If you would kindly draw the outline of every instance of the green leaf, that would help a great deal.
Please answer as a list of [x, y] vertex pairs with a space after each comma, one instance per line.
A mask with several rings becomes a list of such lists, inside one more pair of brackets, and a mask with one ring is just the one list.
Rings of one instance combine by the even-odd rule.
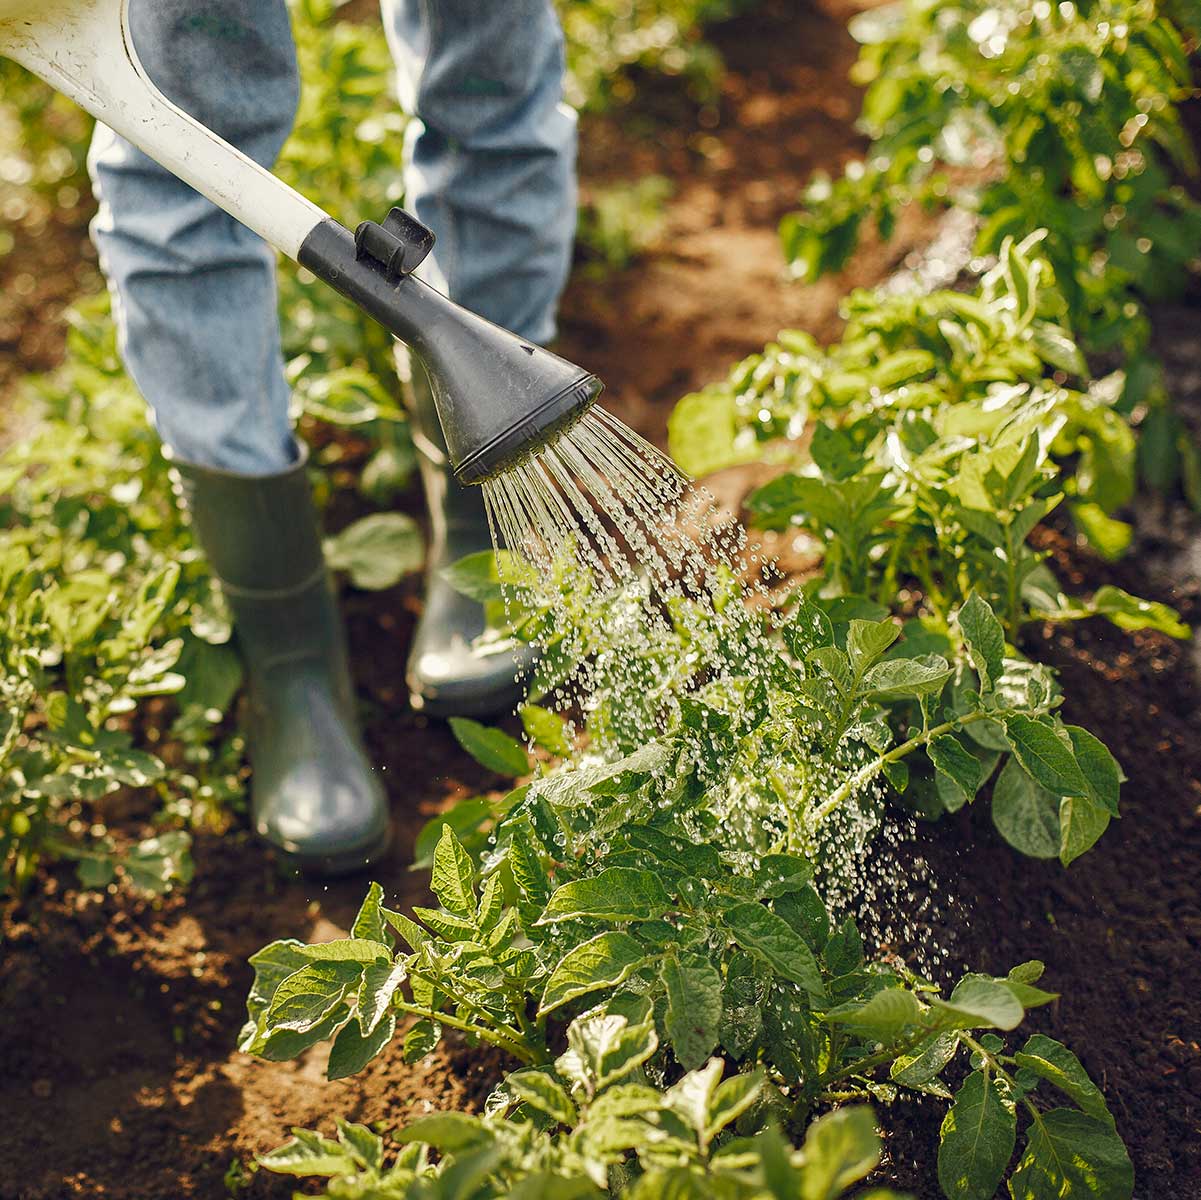
[[660, 971], [667, 997], [667, 1008], [663, 1026], [677, 1060], [686, 1070], [693, 1070], [704, 1063], [717, 1044], [723, 1009], [721, 975], [707, 959], [696, 957], [680, 958], [673, 954], [667, 956]]
[[862, 675], [892, 644], [900, 635], [900, 626], [891, 620], [875, 622], [857, 619], [850, 620], [846, 646], [852, 665], [857, 674]]
[[269, 1153], [256, 1157], [259, 1164], [276, 1173], [300, 1177], [305, 1176], [335, 1177], [341, 1175], [354, 1175], [357, 1165], [349, 1152], [342, 1146], [314, 1132], [297, 1128], [293, 1130], [293, 1139]]
[[1098, 503], [1078, 503], [1071, 506], [1073, 520], [1090, 545], [1108, 561], [1115, 562], [1122, 558], [1132, 542], [1134, 530], [1132, 525], [1109, 516]]
[[792, 855], [777, 853], [768, 853], [761, 858], [752, 879], [759, 897], [773, 899], [802, 890], [812, 877], [812, 867], [805, 859]]
[[549, 1116], [558, 1124], [573, 1126], [578, 1118], [575, 1106], [561, 1084], [544, 1070], [526, 1069], [509, 1074], [505, 1080], [505, 1086], [523, 1102]]
[[515, 596], [519, 590], [537, 585], [538, 577], [536, 569], [520, 557], [507, 551], [484, 550], [468, 555], [440, 571], [443, 578], [456, 590], [482, 604], [505, 603], [507, 591], [510, 597]]
[[621, 931], [606, 931], [569, 950], [554, 968], [545, 986], [539, 1010], [539, 1016], [551, 1012], [574, 999], [603, 987], [612, 987], [622, 982], [647, 960], [642, 947], [632, 936]]
[[519, 707], [518, 712], [527, 736], [538, 745], [552, 754], [562, 757], [568, 757], [572, 752], [572, 741], [568, 735], [566, 723], [558, 714], [533, 703], [526, 703]]
[[937, 696], [953, 672], [946, 660], [940, 656], [930, 655], [919, 658], [900, 658], [890, 659], [873, 666], [864, 677], [862, 685], [864, 692], [881, 701], [893, 701], [908, 697]]
[[[111, 857], [105, 856], [82, 858], [77, 865], [77, 875], [81, 887], [88, 889], [98, 889], [107, 886], [116, 876], [116, 865]], [[0, 888], [5, 884], [4, 876], [0, 873]]]
[[993, 789], [991, 811], [994, 823], [1004, 839], [1019, 852], [1035, 858], [1048, 859], [1058, 857], [1060, 847], [1059, 798], [1042, 787], [1027, 774], [1015, 759], [1009, 759], [1001, 770]]
[[758, 1100], [763, 1088], [765, 1077], [762, 1068], [734, 1075], [722, 1081], [713, 1092], [708, 1108], [704, 1133], [706, 1140], [710, 1141], [745, 1112]]
[[673, 459], [691, 476], [700, 477], [755, 456], [755, 448], [736, 448], [738, 409], [735, 400], [722, 385], [715, 385], [687, 395], [678, 401], [668, 420], [669, 447]]
[[350, 961], [331, 961], [327, 962], [311, 962], [281, 982], [275, 992], [267, 1013], [271, 1028], [303, 1033], [312, 1029], [339, 1004], [348, 991], [357, 983], [362, 972], [362, 963]]
[[484, 836], [483, 826], [498, 815], [498, 806], [486, 795], [460, 800], [448, 809], [427, 821], [418, 834], [413, 847], [413, 869], [431, 868], [435, 849], [445, 827], [449, 826], [464, 844], [465, 849]]
[[442, 1031], [441, 1025], [428, 1018], [422, 1018], [413, 1024], [405, 1034], [402, 1049], [403, 1061], [407, 1064], [412, 1064], [417, 1062], [435, 1049], [441, 1037]]
[[1042, 1034], [1033, 1034], [1015, 1057], [1018, 1066], [1031, 1070], [1074, 1101], [1087, 1115], [1112, 1127], [1114, 1122], [1102, 1093], [1089, 1076], [1075, 1054], [1060, 1043]]
[[1005, 983], [986, 976], [969, 974], [959, 981], [946, 1001], [936, 997], [929, 1002], [937, 1011], [938, 1025], [943, 1029], [997, 1028], [1007, 1030], [1015, 1028], [1024, 1016], [1023, 1006], [1015, 994]]
[[336, 1122], [339, 1143], [344, 1146], [363, 1167], [374, 1170], [381, 1169], [384, 1149], [382, 1138], [367, 1127], [338, 1118]]
[[414, 1120], [393, 1135], [394, 1140], [402, 1144], [422, 1143], [446, 1153], [455, 1153], [491, 1139], [492, 1135], [480, 1118], [465, 1113], [449, 1111], [431, 1114]]
[[674, 752], [671, 746], [653, 741], [614, 763], [605, 765], [587, 779], [587, 791], [593, 795], [628, 795], [637, 790], [647, 779], [670, 766], [674, 760]]
[[1030, 328], [1030, 337], [1036, 351], [1045, 362], [1069, 375], [1084, 379], [1088, 378], [1088, 369], [1084, 357], [1068, 332], [1059, 326], [1042, 321], [1035, 321]]
[[186, 831], [176, 830], [143, 840], [124, 855], [121, 864], [130, 883], [137, 888], [152, 895], [158, 895], [168, 890], [175, 881], [186, 885], [192, 879], [194, 868], [190, 854], [191, 836]]
[[[254, 979], [247, 997], [247, 1008], [250, 1021], [257, 1021], [260, 1015], [266, 1012], [280, 983], [307, 964], [308, 960], [299, 953], [302, 943], [294, 939], [282, 939], [271, 943], [250, 957], [249, 962], [254, 970]], [[238, 1049], [246, 1049], [240, 1040]]]
[[957, 621], [967, 646], [972, 663], [980, 677], [983, 687], [988, 688], [994, 685], [1003, 673], [1004, 651], [1004, 635], [1002, 627], [988, 604], [977, 594], [973, 592], [958, 612]]
[[561, 1077], [581, 1084], [593, 1094], [629, 1075], [654, 1054], [659, 1045], [653, 1018], [631, 1024], [624, 1015], [603, 1012], [573, 1020], [568, 1029], [568, 1050], [556, 1060], [555, 1067]]
[[938, 1160], [938, 1180], [948, 1200], [992, 1200], [1012, 1156], [1016, 1139], [1016, 1119], [1012, 1106], [1004, 1102], [994, 1082], [981, 1071], [975, 1071], [963, 1082], [942, 1124]]
[[724, 1069], [722, 1059], [714, 1057], [702, 1067], [687, 1073], [665, 1093], [666, 1105], [683, 1120], [702, 1140], [709, 1123], [710, 1105]]
[[[952, 1059], [959, 1045], [958, 1034], [952, 1030], [935, 1034], [920, 1043], [915, 1050], [894, 1060], [890, 1068], [890, 1079], [900, 1085], [927, 1091], [931, 1084]], [[951, 1092], [945, 1091], [945, 1095], [949, 1098]]]
[[386, 908], [382, 908], [383, 915], [388, 924], [398, 933], [410, 950], [415, 952], [430, 941], [430, 935], [410, 918], [403, 914]]
[[1009, 1181], [1009, 1191], [1014, 1200], [1082, 1200], [1102, 1197], [1106, 1200], [1131, 1200], [1134, 1184], [1133, 1167], [1121, 1139], [1110, 1124], [1073, 1109], [1058, 1108], [1035, 1117], [1028, 1132], [1027, 1147]]
[[212, 644], [195, 637], [187, 637], [176, 668], [185, 680], [184, 685], [176, 695], [181, 710], [193, 705], [207, 711], [213, 710], [224, 713], [228, 710], [243, 680], [243, 667], [240, 655], [230, 644]]
[[790, 653], [802, 663], [813, 650], [834, 645], [834, 636], [830, 619], [824, 611], [810, 600], [803, 597], [781, 628], [781, 636]]
[[356, 1008], [361, 1035], [369, 1037], [386, 1014], [397, 989], [407, 976], [403, 959], [392, 962], [382, 959], [364, 967]]
[[452, 717], [449, 722], [455, 737], [464, 750], [483, 766], [497, 774], [512, 777], [526, 775], [531, 771], [531, 765], [526, 750], [515, 740], [499, 729], [488, 727], [468, 718]]
[[335, 1005], [323, 1019], [306, 1032], [300, 1033], [288, 1029], [272, 1028], [268, 1036], [256, 1036], [246, 1046], [248, 1051], [267, 1061], [278, 1062], [293, 1060], [319, 1043], [333, 1038], [340, 1027], [350, 1019], [350, 1011], [346, 1004], [340, 1003]]
[[1155, 629], [1177, 639], [1185, 639], [1191, 636], [1191, 628], [1179, 620], [1177, 612], [1168, 605], [1141, 599], [1116, 587], [1106, 585], [1097, 590], [1091, 603], [1092, 610], [1107, 617], [1112, 623], [1125, 630]]
[[350, 1076], [362, 1070], [390, 1041], [395, 1032], [396, 1018], [390, 1015], [377, 1023], [368, 1037], [363, 1035], [357, 1022], [351, 1021], [342, 1027], [332, 1045], [326, 1073], [327, 1080], [332, 1081]]
[[476, 915], [476, 901], [474, 889], [474, 867], [451, 827], [447, 825], [443, 829], [435, 850], [431, 880], [432, 889], [442, 906], [449, 912], [470, 922]]
[[779, 974], [803, 987], [814, 1004], [821, 1005], [826, 1002], [826, 990], [817, 961], [811, 949], [786, 921], [756, 902], [745, 902], [728, 909], [724, 916], [735, 942], [743, 949], [762, 959]]
[[672, 907], [672, 901], [656, 874], [648, 870], [624, 867], [611, 867], [597, 874], [569, 882], [556, 889], [536, 925], [544, 925], [569, 919], [591, 918], [615, 921], [646, 920], [660, 917]]
[[382, 910], [383, 888], [378, 882], [372, 882], [351, 927], [351, 937], [357, 939], [363, 939], [387, 945], [388, 935]]
[[879, 1041], [890, 1042], [908, 1026], [919, 1023], [921, 1016], [921, 1010], [915, 995], [899, 985], [881, 989], [864, 1003], [856, 1002], [833, 1009], [827, 1015], [827, 1020], [869, 1032]]
[[421, 569], [424, 558], [424, 546], [420, 530], [413, 518], [402, 512], [374, 513], [358, 520], [324, 543], [326, 560], [332, 570], [346, 571], [353, 586], [368, 590], [382, 590], [394, 586], [404, 575]]
[[1043, 1005], [1057, 998], [1057, 995], [1033, 986], [1035, 982], [1041, 978], [1045, 970], [1044, 964], [1037, 960], [1030, 960], [1012, 968], [1004, 981], [1026, 1010]]
[[1110, 812], [1101, 804], [1089, 796], [1063, 797], [1059, 805], [1059, 817], [1060, 833], [1059, 856], [1061, 862], [1065, 867], [1093, 847], [1106, 830], [1111, 820]]
[[388, 945], [358, 938], [343, 938], [321, 943], [302, 945], [297, 948], [297, 953], [310, 961], [335, 962], [345, 962], [363, 964], [374, 962], [381, 959], [391, 960], [392, 953]]
[[642, 1084], [629, 1083], [610, 1086], [605, 1092], [594, 1100], [589, 1109], [589, 1119], [620, 1118], [658, 1111], [663, 1105], [662, 1093], [655, 1088]]
[[1075, 758], [1070, 738], [1050, 725], [1020, 713], [1007, 716], [1003, 722], [1007, 738], [1017, 758], [1028, 773], [1043, 787], [1057, 796], [1083, 796], [1089, 793], [1088, 783]]
[[929, 758], [940, 775], [946, 778], [962, 798], [962, 801], [973, 801], [982, 782], [981, 762], [953, 735], [940, 735], [929, 742], [926, 747]]
[[1089, 731], [1078, 726], [1068, 725], [1066, 729], [1071, 739], [1076, 760], [1088, 784], [1090, 796], [1099, 803], [1113, 816], [1119, 816], [1120, 786], [1124, 776], [1120, 767], [1106, 746]]
[[872, 1110], [866, 1106], [846, 1106], [819, 1118], [808, 1126], [802, 1149], [803, 1159], [801, 1183], [801, 1200], [836, 1200], [848, 1188], [868, 1175], [879, 1163], [881, 1151], [880, 1140]]

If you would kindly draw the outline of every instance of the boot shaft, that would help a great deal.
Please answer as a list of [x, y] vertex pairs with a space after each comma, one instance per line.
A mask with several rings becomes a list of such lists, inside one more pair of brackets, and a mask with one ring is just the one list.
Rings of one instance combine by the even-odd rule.
[[351, 713], [352, 697], [344, 635], [323, 555], [322, 542], [307, 473], [307, 453], [302, 452], [294, 468], [270, 476], [247, 476], [176, 461], [182, 501], [230, 608], [238, 644], [247, 666], [254, 701], [273, 686], [273, 676], [305, 664], [325, 675], [339, 705]]

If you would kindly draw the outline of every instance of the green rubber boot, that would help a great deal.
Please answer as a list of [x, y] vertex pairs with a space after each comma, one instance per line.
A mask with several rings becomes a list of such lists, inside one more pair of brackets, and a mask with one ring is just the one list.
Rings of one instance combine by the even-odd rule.
[[357, 725], [343, 630], [325, 565], [306, 472], [307, 454], [303, 450], [295, 467], [271, 476], [245, 476], [175, 461], [193, 527], [226, 596], [249, 681], [248, 747], [252, 766], [251, 809], [256, 831], [301, 869], [331, 876], [362, 869], [385, 850], [390, 832], [385, 794], [365, 755]]
[[455, 590], [442, 576], [442, 570], [465, 556], [493, 548], [481, 488], [460, 485], [453, 477], [427, 376], [417, 359], [411, 359], [411, 380], [407, 387], [413, 437], [429, 516], [430, 531], [423, 612], [416, 629], [406, 671], [411, 704], [416, 709], [438, 717], [462, 716], [489, 717], [511, 711], [523, 696], [522, 679], [533, 665], [533, 652], [523, 646], [517, 652], [502, 646], [490, 652], [472, 644], [486, 629], [483, 606]]

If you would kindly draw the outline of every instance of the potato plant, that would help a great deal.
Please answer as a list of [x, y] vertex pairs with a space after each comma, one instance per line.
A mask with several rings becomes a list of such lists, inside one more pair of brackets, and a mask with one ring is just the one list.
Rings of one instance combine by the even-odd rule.
[[1193, 93], [1192, 63], [1201, 30], [1201, 12], [1194, 3], [1151, 0], [1085, 0], [1064, 4], [1034, 0], [970, 0], [950, 6], [919, 0], [902, 1], [858, 15], [849, 28], [863, 47], [852, 78], [867, 86], [860, 124], [870, 140], [868, 152], [838, 179], [815, 176], [799, 209], [780, 224], [785, 253], [797, 278], [811, 280], [843, 266], [869, 226], [887, 240], [906, 205], [969, 207], [978, 214], [977, 255], [996, 255], [1005, 241], [1037, 228], [1046, 230], [1044, 253], [1054, 269], [1069, 319], [1088, 353], [1123, 359], [1127, 372], [1119, 406], [1144, 417], [1142, 463], [1145, 481], [1163, 491], [1182, 481], [1194, 507], [1200, 502], [1201, 459], [1165, 399], [1158, 364], [1148, 352], [1147, 301], [1177, 296], [1196, 270], [1196, 247], [1201, 239], [1201, 208], [1191, 191], [1199, 168], [1180, 105]]
[[1068, 5], [1012, 0], [971, 0], [949, 7], [918, 0], [903, 1], [856, 16], [850, 30], [863, 47], [852, 77], [867, 88], [860, 124], [872, 142], [866, 156], [836, 182], [820, 176], [810, 185], [804, 209], [785, 219], [781, 230], [786, 254], [799, 278], [811, 279], [842, 267], [869, 222], [890, 237], [900, 208], [910, 203], [971, 205], [981, 216], [977, 252], [996, 253], [1004, 240], [1040, 227], [1048, 230], [1046, 246], [1072, 317], [1090, 350], [1119, 346], [1132, 355], [1145, 348], [1147, 321], [1133, 300], [1172, 293], [1186, 278], [1201, 231], [1201, 209], [1178, 182], [1197, 173], [1197, 162], [1178, 107], [1192, 90], [1190, 58], [1201, 30], [1201, 15], [1194, 4], [1133, 0], [1086, 0]]
[[179, 637], [160, 642], [152, 636], [174, 594], [180, 571], [172, 564], [120, 588], [102, 571], [80, 571], [64, 584], [54, 579], [54, 548], [38, 559], [22, 543], [9, 541], [0, 551], [0, 769], [0, 890], [20, 892], [27, 886], [43, 853], [77, 861], [83, 886], [105, 886], [119, 872], [138, 886], [153, 893], [191, 878], [187, 833], [176, 831], [149, 838], [119, 853], [111, 839], [83, 836], [72, 801], [94, 802], [123, 787], [163, 787], [169, 774], [161, 759], [139, 747], [119, 721], [142, 697], [176, 693], [185, 682], [174, 670], [183, 646]]
[[[992, 1196], [1013, 1160], [1021, 1110], [1023, 1146], [1009, 1186], [1014, 1197], [1130, 1196], [1133, 1173], [1102, 1096], [1068, 1048], [1043, 1035], [1007, 1042], [1027, 1011], [1055, 998], [1039, 986], [1042, 963], [1020, 963], [1003, 979], [968, 973], [947, 993], [898, 964], [868, 961], [853, 921], [832, 922], [804, 859], [779, 852], [745, 859], [674, 831], [648, 802], [613, 829], [604, 852], [576, 853], [560, 799], [546, 799], [535, 782], [503, 800], [492, 838], [477, 865], [447, 824], [434, 850], [432, 882], [438, 908], [415, 908], [413, 918], [385, 907], [381, 887], [373, 884], [347, 938], [325, 943], [273, 942], [252, 958], [255, 974], [241, 1046], [270, 1060], [291, 1058], [320, 1041], [332, 1040], [327, 1072], [334, 1079], [361, 1069], [395, 1036], [404, 1018], [403, 1055], [420, 1059], [449, 1029], [498, 1047], [525, 1066], [504, 1078], [481, 1119], [452, 1113], [422, 1119], [395, 1135], [402, 1151], [385, 1167], [383, 1145], [342, 1124], [338, 1144], [307, 1131], [261, 1160], [270, 1170], [334, 1178], [329, 1195], [442, 1195], [485, 1196], [595, 1193], [602, 1188], [633, 1196], [837, 1196], [876, 1166], [879, 1151], [870, 1111], [853, 1107], [813, 1120], [828, 1105], [920, 1092], [950, 1103], [942, 1132], [938, 1177], [947, 1197]], [[591, 789], [602, 795], [620, 786], [640, 794], [649, 764], [624, 762], [592, 780]], [[431, 1169], [422, 1146], [440, 1152], [433, 1192], [415, 1182]], [[971, 1071], [955, 1089], [942, 1076], [959, 1059]]]
[[1062, 319], [1063, 305], [1037, 235], [1017, 244], [1007, 241], [1002, 258], [974, 293], [854, 293], [847, 302], [848, 326], [841, 342], [824, 350], [805, 335], [791, 332], [737, 366], [726, 380], [683, 399], [671, 419], [672, 451], [686, 468], [703, 473], [761, 455], [804, 465], [761, 488], [748, 502], [754, 521], [768, 528], [802, 525], [827, 545], [822, 595], [859, 595], [891, 608], [900, 588], [912, 580], [921, 588], [926, 623], [942, 628], [950, 611], [975, 589], [998, 610], [1011, 640], [1029, 622], [1106, 615], [1125, 628], [1154, 627], [1179, 637], [1187, 633], [1170, 611], [1107, 588], [1091, 600], [1068, 599], [1028, 539], [1036, 525], [1064, 503], [1081, 534], [1106, 558], [1119, 558], [1130, 543], [1131, 528], [1114, 515], [1134, 496], [1136, 439], [1115, 404], [1123, 391], [1122, 373], [1073, 389], [1068, 381], [1087, 377], [1084, 361]]

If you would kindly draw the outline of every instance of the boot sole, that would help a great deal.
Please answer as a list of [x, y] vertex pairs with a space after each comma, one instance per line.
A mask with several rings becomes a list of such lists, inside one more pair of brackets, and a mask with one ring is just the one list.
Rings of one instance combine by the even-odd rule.
[[304, 875], [327, 878], [349, 876], [366, 870], [380, 860], [391, 848], [392, 832], [390, 826], [383, 836], [368, 848], [349, 851], [341, 851], [335, 854], [305, 854], [280, 850], [281, 858], [290, 867]]
[[512, 712], [524, 697], [524, 688], [515, 687], [503, 694], [473, 698], [434, 698], [412, 690], [409, 694], [410, 708], [422, 715], [442, 719], [454, 717], [484, 718], [505, 716]]

